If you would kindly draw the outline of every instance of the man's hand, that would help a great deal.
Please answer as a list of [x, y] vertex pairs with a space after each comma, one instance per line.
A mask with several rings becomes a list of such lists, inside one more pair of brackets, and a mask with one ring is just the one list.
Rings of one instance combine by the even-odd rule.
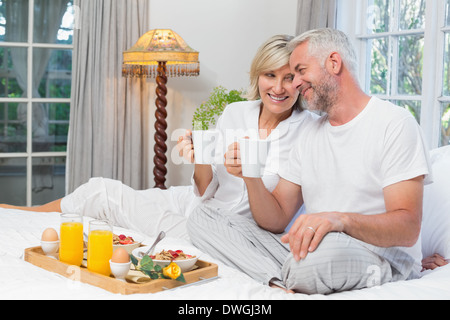
[[341, 221], [342, 214], [335, 212], [324, 212], [326, 213], [308, 214], [301, 215], [293, 224], [288, 234], [284, 235], [281, 239], [283, 243], [289, 243], [291, 252], [293, 255], [296, 261], [298, 261], [305, 258], [308, 253], [315, 251], [326, 234], [330, 232], [341, 232], [345, 229], [342, 220]]

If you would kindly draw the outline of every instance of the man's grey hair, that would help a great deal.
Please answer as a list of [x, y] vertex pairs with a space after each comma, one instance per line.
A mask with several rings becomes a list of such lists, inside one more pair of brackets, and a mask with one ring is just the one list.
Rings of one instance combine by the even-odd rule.
[[315, 57], [319, 60], [323, 67], [325, 66], [325, 62], [331, 52], [338, 52], [343, 60], [344, 64], [356, 80], [358, 79], [357, 70], [358, 64], [355, 49], [347, 35], [341, 31], [324, 27], [323, 29], [317, 29], [308, 31], [296, 37], [290, 41], [288, 48], [292, 54], [296, 47], [305, 42], [308, 42], [308, 49], [309, 54]]

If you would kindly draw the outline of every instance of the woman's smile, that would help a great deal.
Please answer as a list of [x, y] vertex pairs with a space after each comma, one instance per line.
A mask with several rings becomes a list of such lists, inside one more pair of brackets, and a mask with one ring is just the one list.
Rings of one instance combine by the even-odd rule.
[[289, 97], [290, 96], [280, 95], [268, 94], [269, 97], [276, 102], [282, 102], [288, 99]]

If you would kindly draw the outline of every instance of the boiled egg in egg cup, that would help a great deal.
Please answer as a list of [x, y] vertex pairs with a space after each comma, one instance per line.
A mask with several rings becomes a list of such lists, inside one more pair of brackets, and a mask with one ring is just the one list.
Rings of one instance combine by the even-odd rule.
[[110, 266], [111, 272], [115, 278], [121, 281], [126, 281], [125, 278], [128, 275], [130, 268], [131, 263], [130, 258], [128, 253], [125, 249], [121, 248], [119, 248], [114, 251], [110, 261]]
[[41, 239], [41, 247], [46, 256], [56, 258], [55, 255], [58, 252], [59, 246], [60, 241], [59, 240], [58, 234], [55, 229], [51, 228], [46, 228], [42, 234]]

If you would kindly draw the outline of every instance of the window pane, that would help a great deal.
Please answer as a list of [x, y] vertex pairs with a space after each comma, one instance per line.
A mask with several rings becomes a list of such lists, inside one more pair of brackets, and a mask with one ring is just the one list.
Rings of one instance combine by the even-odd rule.
[[450, 33], [446, 33], [445, 38], [444, 51], [445, 49], [444, 58], [444, 68], [443, 95], [448, 96], [450, 96]]
[[6, 20], [5, 16], [6, 16], [5, 10], [5, 6], [4, 1], [0, 1], [0, 42], [5, 41], [6, 27]]
[[0, 47], [0, 97], [7, 97], [16, 98], [26, 96], [27, 83], [26, 79], [27, 75], [27, 48], [14, 48]]
[[426, 1], [408, 0], [400, 0], [399, 24], [400, 30], [425, 29], [425, 13]]
[[373, 1], [368, 1], [369, 4], [367, 10], [367, 30], [369, 34], [372, 33], [389, 32], [389, 22], [391, 11], [390, 0], [375, 0]]
[[26, 158], [0, 158], [0, 203], [4, 203], [21, 206], [26, 206]]
[[64, 197], [65, 193], [65, 157], [40, 157], [38, 158], [33, 158], [33, 170], [32, 177], [33, 181], [32, 190], [32, 205], [41, 205]]
[[67, 139], [69, 124], [70, 104], [52, 103], [33, 103], [33, 152], [65, 152], [67, 149]]
[[388, 79], [389, 75], [388, 68], [388, 40], [384, 38], [368, 41], [368, 44], [371, 48], [371, 65], [370, 67], [371, 71], [370, 92], [373, 94], [387, 94]]
[[401, 100], [397, 101], [392, 101], [393, 103], [406, 109], [411, 112], [411, 113], [415, 118], [420, 125], [421, 104], [421, 101]]
[[49, 43], [72, 44], [73, 35], [74, 13], [72, 1], [64, 0], [52, 0], [50, 6], [48, 0], [35, 0], [34, 17], [34, 42], [41, 43]]
[[58, 31], [57, 39], [57, 43], [62, 44], [73, 44], [73, 39], [75, 23], [75, 10], [73, 4], [73, 0], [70, 0], [67, 5], [67, 7], [66, 11], [63, 16], [61, 23], [60, 29]]
[[441, 146], [443, 146], [450, 145], [450, 103], [446, 103], [442, 104], [442, 110], [441, 117], [442, 121], [441, 130]]
[[26, 121], [27, 117], [26, 115], [27, 109], [26, 104], [10, 103], [0, 103], [0, 153], [5, 153], [26, 152], [27, 148], [27, 132]]
[[28, 7], [29, 5], [28, 0], [13, 0], [15, 1], [8, 0], [0, 1], [0, 41], [15, 42], [28, 42]]
[[446, 7], [445, 11], [446, 13], [446, 17], [445, 22], [446, 20], [446, 26], [450, 26], [450, 0], [446, 0]]
[[39, 84], [39, 88], [33, 88], [33, 96], [36, 98], [70, 98], [71, 92], [71, 81], [72, 59], [72, 50], [62, 50], [37, 48], [33, 52], [33, 57], [34, 65], [33, 76], [37, 78], [32, 83]]
[[400, 94], [421, 95], [422, 91], [422, 75], [424, 40], [424, 36], [408, 36], [406, 37], [399, 37], [399, 59], [398, 72], [399, 76], [398, 81], [398, 91]]

